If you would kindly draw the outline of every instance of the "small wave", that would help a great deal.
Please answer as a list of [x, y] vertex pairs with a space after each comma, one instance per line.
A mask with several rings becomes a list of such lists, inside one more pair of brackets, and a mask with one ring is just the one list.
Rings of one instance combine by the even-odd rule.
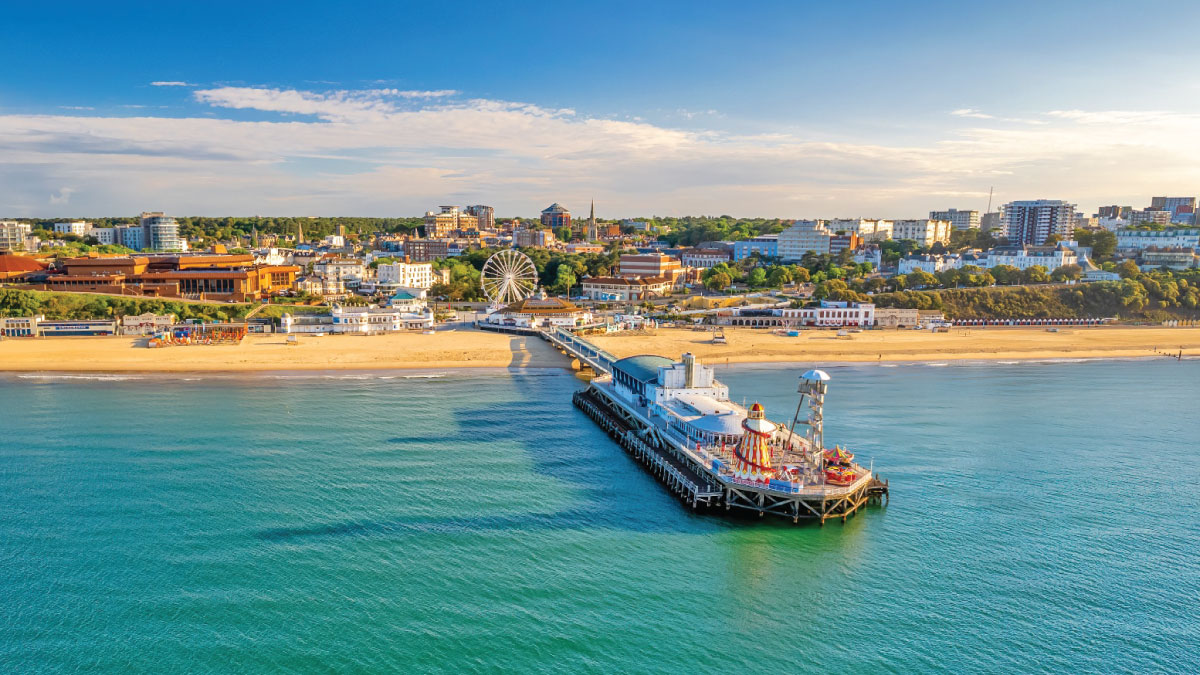
[[117, 381], [136, 380], [145, 379], [138, 376], [116, 375], [68, 375], [46, 374], [24, 374], [16, 376], [20, 379], [57, 380], [81, 380], [104, 381]]
[[885, 368], [892, 368], [899, 367], [895, 364], [879, 364], [880, 367]]
[[398, 376], [402, 379], [437, 379], [444, 378], [446, 374], [420, 374], [418, 375], [408, 375]]
[[925, 366], [930, 367], [946, 367], [950, 364], [947, 363], [942, 362], [938, 363], [928, 363], [924, 364]]

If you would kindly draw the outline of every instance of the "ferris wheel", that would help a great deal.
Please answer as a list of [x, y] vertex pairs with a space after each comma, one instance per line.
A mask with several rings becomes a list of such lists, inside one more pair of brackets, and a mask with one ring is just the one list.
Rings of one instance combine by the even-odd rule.
[[484, 293], [493, 304], [505, 304], [519, 301], [531, 296], [536, 288], [538, 279], [536, 269], [533, 263], [524, 253], [511, 249], [505, 249], [491, 256], [484, 264], [481, 275], [481, 286]]

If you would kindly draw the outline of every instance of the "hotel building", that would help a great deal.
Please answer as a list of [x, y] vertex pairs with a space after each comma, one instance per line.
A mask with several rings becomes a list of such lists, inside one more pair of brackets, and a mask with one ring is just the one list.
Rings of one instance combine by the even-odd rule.
[[[931, 211], [928, 219], [949, 221], [954, 230], [979, 229], [981, 226], [981, 221], [980, 212], [976, 210], [960, 210], [951, 208], [943, 211]], [[901, 237], [894, 237], [898, 239]]]
[[1014, 201], [1003, 206], [1004, 235], [1012, 245], [1026, 244], [1040, 246], [1053, 234], [1065, 239], [1070, 239], [1074, 230], [1076, 206], [1063, 200], [1042, 200]]

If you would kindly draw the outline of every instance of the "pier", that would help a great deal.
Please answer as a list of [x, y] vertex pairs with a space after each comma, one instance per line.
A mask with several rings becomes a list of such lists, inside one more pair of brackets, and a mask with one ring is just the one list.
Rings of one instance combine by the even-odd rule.
[[791, 483], [785, 488], [770, 482], [744, 480], [732, 471], [725, 447], [694, 445], [677, 430], [655, 422], [646, 401], [632, 401], [618, 394], [613, 378], [617, 358], [567, 330], [558, 328], [540, 335], [565, 354], [578, 360], [581, 368], [589, 366], [598, 376], [587, 389], [574, 394], [572, 402], [594, 421], [634, 459], [640, 463], [684, 503], [694, 509], [719, 509], [790, 518], [794, 522], [813, 519], [823, 525], [829, 519], [845, 520], [869, 504], [884, 505], [889, 497], [889, 484], [871, 471], [863, 470], [861, 475], [847, 485], [832, 485], [818, 479], [811, 482]]

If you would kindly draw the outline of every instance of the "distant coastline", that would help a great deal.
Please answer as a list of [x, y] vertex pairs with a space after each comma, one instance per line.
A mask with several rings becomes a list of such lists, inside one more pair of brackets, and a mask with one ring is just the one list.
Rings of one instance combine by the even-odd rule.
[[[182, 346], [154, 349], [145, 348], [141, 337], [11, 339], [0, 341], [0, 371], [16, 373], [292, 373], [356, 371], [434, 371], [456, 369], [497, 369], [570, 368], [571, 361], [538, 338], [466, 330], [372, 336], [301, 336], [296, 344], [289, 344], [285, 335], [251, 335], [237, 346]], [[626, 333], [591, 336], [592, 342], [620, 357], [646, 353], [676, 356], [688, 350], [711, 365], [811, 363], [834, 364], [1032, 361], [1150, 358], [1183, 352], [1184, 358], [1200, 356], [1200, 328], [1122, 327], [1064, 328], [1055, 333], [1035, 328], [954, 329], [947, 333], [905, 330], [880, 330], [842, 335], [832, 331], [802, 331], [796, 338], [756, 329], [726, 329], [727, 344], [713, 344], [709, 333], [684, 329], [660, 329], [650, 334]]]

